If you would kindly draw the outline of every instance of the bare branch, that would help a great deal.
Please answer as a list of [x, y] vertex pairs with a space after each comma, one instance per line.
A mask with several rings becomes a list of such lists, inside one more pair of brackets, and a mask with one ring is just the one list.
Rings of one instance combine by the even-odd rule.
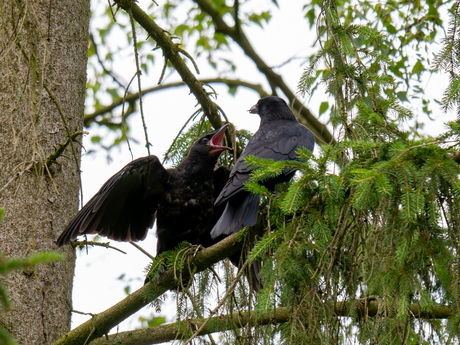
[[195, 76], [190, 70], [181, 56], [184, 52], [174, 43], [172, 42], [171, 37], [167, 35], [163, 29], [157, 25], [153, 19], [147, 14], [132, 0], [119, 0], [115, 3], [127, 12], [131, 11], [133, 18], [140, 24], [162, 49], [164, 57], [170, 61], [177, 71], [182, 79], [187, 85], [195, 96], [197, 100], [201, 105], [205, 114], [208, 118], [214, 128], [219, 128], [223, 125], [216, 105], [211, 99]]
[[128, 254], [126, 252], [120, 249], [110, 245], [110, 242], [99, 242], [95, 241], [79, 240], [74, 240], [76, 241], [71, 241], [70, 244], [73, 248], [77, 248], [82, 249], [88, 246], [98, 246], [113, 249], [120, 252], [124, 254]]
[[[127, 344], [135, 344], [139, 345], [156, 344], [182, 338], [187, 335], [183, 331], [183, 322], [177, 322], [158, 326], [131, 331], [123, 332], [105, 337], [100, 338], [90, 343], [92, 345]], [[213, 333], [217, 330], [224, 331], [232, 329], [246, 327], [244, 326], [254, 319], [254, 312], [241, 312], [228, 315], [220, 316], [211, 318], [208, 324], [200, 331], [199, 335], [205, 335]], [[274, 312], [257, 320], [258, 325], [274, 324], [288, 322], [290, 315], [288, 308], [279, 308]], [[199, 329], [206, 322], [205, 318], [189, 320], [186, 323], [193, 329]]]
[[[260, 97], [265, 97], [269, 95], [263, 88], [260, 84], [255, 84], [244, 81], [237, 79], [213, 78], [208, 79], [200, 79], [199, 82], [204, 85], [205, 84], [215, 84], [217, 83], [224, 84], [230, 87], [244, 87], [255, 91], [259, 93]], [[111, 104], [107, 106], [103, 107], [91, 114], [85, 115], [84, 119], [84, 123], [85, 127], [89, 127], [96, 117], [112, 111], [123, 103], [123, 99], [119, 98]], [[183, 81], [173, 83], [161, 85], [142, 90], [142, 95], [170, 88], [185, 86], [188, 85]], [[130, 103], [131, 103], [139, 98], [139, 93], [134, 93], [125, 96], [124, 101]]]

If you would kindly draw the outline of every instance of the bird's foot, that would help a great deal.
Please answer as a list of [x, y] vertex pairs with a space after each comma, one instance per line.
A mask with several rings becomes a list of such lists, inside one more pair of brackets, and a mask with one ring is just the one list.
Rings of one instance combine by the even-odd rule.
[[198, 252], [204, 249], [205, 249], [202, 245], [198, 244], [199, 245], [195, 245], [189, 244], [190, 247], [195, 246], [195, 248], [192, 256], [195, 257]]

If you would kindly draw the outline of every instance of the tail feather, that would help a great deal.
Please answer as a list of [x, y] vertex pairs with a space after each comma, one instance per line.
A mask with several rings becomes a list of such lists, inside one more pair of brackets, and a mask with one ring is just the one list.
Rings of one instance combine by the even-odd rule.
[[261, 283], [259, 274], [260, 272], [260, 261], [256, 261], [251, 264], [250, 273], [250, 277], [248, 277], [248, 281], [254, 291], [257, 293], [259, 292], [259, 288], [263, 289], [262, 283]]
[[[259, 276], [261, 263], [258, 261], [254, 261], [251, 265], [246, 275], [249, 284], [254, 292], [258, 294], [259, 288], [262, 289], [263, 287]], [[234, 254], [229, 257], [231, 263], [239, 269], [241, 269], [241, 265], [246, 259], [246, 255], [240, 250]]]
[[213, 228], [211, 232], [211, 237], [214, 239], [222, 235], [229, 235], [238, 232], [246, 226], [251, 226], [255, 225], [257, 221], [258, 211], [260, 201], [259, 196], [247, 193], [240, 193], [241, 195], [229, 199], [224, 210], [222, 215]]

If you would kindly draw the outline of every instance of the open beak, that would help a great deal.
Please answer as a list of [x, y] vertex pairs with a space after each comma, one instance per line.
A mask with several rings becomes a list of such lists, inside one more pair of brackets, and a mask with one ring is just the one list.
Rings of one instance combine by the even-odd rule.
[[211, 146], [211, 151], [210, 149], [209, 153], [221, 152], [227, 150], [232, 150], [231, 148], [224, 146], [222, 146], [222, 139], [225, 133], [228, 124], [227, 124], [222, 127], [216, 132], [208, 143], [209, 144], [206, 144]]

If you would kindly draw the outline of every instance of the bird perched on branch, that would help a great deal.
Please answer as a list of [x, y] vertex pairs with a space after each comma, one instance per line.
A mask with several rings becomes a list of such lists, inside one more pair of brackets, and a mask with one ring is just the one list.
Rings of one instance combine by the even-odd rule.
[[[229, 179], [216, 200], [215, 206], [225, 205], [224, 212], [211, 231], [211, 237], [216, 238], [223, 235], [229, 235], [239, 231], [246, 226], [252, 226], [256, 224], [259, 210], [260, 197], [245, 190], [245, 184], [248, 180], [253, 169], [243, 160], [250, 155], [266, 159], [270, 158], [276, 161], [285, 160], [296, 160], [296, 152], [299, 148], [304, 147], [313, 152], [315, 138], [313, 133], [304, 126], [300, 124], [291, 110], [284, 100], [275, 96], [271, 96], [260, 99], [257, 104], [250, 108], [249, 112], [260, 116], [261, 122], [258, 130], [249, 141], [246, 147], [232, 169]], [[289, 181], [295, 175], [295, 170], [286, 169], [282, 174], [262, 184], [272, 191], [277, 184]]]
[[[283, 160], [296, 160], [296, 152], [298, 148], [304, 147], [313, 152], [315, 138], [312, 132], [298, 122], [294, 114], [284, 100], [275, 96], [271, 96], [260, 99], [257, 104], [250, 108], [249, 112], [260, 116], [261, 121], [259, 129], [249, 141], [246, 147], [236, 162], [225, 185], [216, 200], [215, 206], [222, 214], [211, 231], [210, 238], [217, 240], [237, 232], [247, 226], [252, 226], [256, 224], [258, 216], [260, 197], [245, 190], [245, 184], [249, 179], [253, 168], [248, 167], [244, 159], [251, 155], [262, 158], [270, 158], [276, 161]], [[276, 184], [289, 181], [295, 175], [295, 170], [287, 169], [280, 175], [263, 183], [268, 189], [273, 190]], [[253, 289], [257, 292], [260, 284], [259, 279], [260, 262], [252, 262], [248, 280]], [[239, 265], [241, 252], [238, 252], [230, 258], [234, 265]], [[219, 210], [225, 205], [224, 211]]]
[[79, 235], [96, 233], [117, 241], [139, 241], [145, 238], [150, 227], [157, 221], [157, 255], [165, 251], [174, 249], [180, 242], [187, 241], [192, 244], [197, 244], [204, 231], [209, 231], [209, 222], [213, 217], [216, 185], [221, 189], [228, 177], [230, 170], [224, 166], [214, 169], [218, 159], [223, 151], [232, 149], [222, 145], [222, 138], [226, 130], [226, 126], [214, 132], [203, 136], [193, 144], [184, 160], [175, 169], [165, 169], [157, 157], [153, 155], [139, 158], [131, 162], [110, 178], [76, 215], [57, 240], [57, 246], [64, 246]]

